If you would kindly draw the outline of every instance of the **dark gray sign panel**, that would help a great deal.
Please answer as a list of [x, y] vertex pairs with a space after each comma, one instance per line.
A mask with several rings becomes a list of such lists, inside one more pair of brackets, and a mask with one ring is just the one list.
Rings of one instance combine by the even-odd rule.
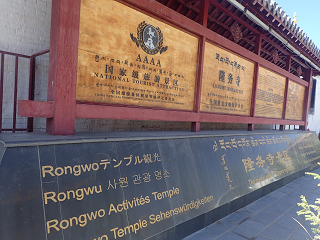
[[0, 239], [46, 239], [50, 240], [65, 239], [97, 240], [132, 239], [146, 239], [166, 231], [202, 215], [278, 180], [314, 165], [320, 159], [320, 144], [314, 133], [291, 133], [258, 135], [210, 136], [206, 137], [105, 142], [43, 145], [5, 148], [0, 161]]

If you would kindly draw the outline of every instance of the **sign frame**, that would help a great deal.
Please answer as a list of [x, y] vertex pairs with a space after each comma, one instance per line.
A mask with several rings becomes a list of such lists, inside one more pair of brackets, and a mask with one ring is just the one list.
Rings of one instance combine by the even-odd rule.
[[[206, 21], [208, 14], [208, 0], [201, 9], [201, 25], [155, 1], [141, 0], [116, 0], [123, 4], [196, 36], [200, 39], [199, 44], [194, 105], [193, 111], [167, 109], [144, 107], [76, 102], [76, 89], [77, 67], [79, 32], [80, 11], [81, 1], [56, 0], [52, 5], [52, 17], [49, 68], [48, 101], [20, 100], [18, 114], [24, 117], [38, 117], [47, 118], [47, 133], [54, 135], [74, 135], [75, 118], [108, 119], [162, 121], [186, 121], [192, 123], [191, 130], [195, 132], [200, 131], [200, 122], [248, 123], [248, 130], [254, 130], [254, 124], [278, 124], [283, 131], [283, 125], [299, 125], [301, 129], [306, 129], [307, 125], [308, 110], [311, 87], [310, 81], [312, 76], [312, 69], [306, 69], [304, 80], [290, 73], [290, 66], [283, 69], [272, 63], [260, 57], [259, 47], [261, 43], [261, 37], [256, 48], [255, 53], [251, 52], [235, 43], [224, 38], [206, 27]], [[229, 114], [209, 113], [200, 112], [201, 83], [203, 71], [204, 44], [207, 40], [234, 53], [255, 63], [255, 69], [251, 112], [250, 116], [242, 116]], [[259, 66], [262, 66], [299, 84], [305, 88], [304, 110], [302, 120], [287, 120], [284, 113], [281, 119], [255, 117], [255, 104], [256, 88]], [[284, 106], [287, 101], [287, 91], [284, 100]], [[286, 92], [288, 88], [286, 84]]]

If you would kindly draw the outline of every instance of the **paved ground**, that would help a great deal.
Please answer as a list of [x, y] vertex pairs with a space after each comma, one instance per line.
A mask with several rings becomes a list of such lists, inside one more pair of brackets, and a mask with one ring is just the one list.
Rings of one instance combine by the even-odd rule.
[[[306, 175], [286, 185], [243, 208], [231, 214], [211, 225], [185, 238], [184, 240], [271, 240], [301, 240], [312, 239], [298, 223], [293, 218], [299, 221], [308, 231], [313, 238], [314, 235], [310, 229], [312, 227], [309, 222], [304, 220], [304, 216], [299, 216], [295, 213], [302, 208], [296, 205], [301, 202], [300, 197], [302, 195], [306, 196], [308, 203], [314, 203], [316, 198], [320, 198], [320, 187], [317, 186], [320, 180], [314, 180], [312, 176]], [[312, 172], [320, 174], [320, 167]]]

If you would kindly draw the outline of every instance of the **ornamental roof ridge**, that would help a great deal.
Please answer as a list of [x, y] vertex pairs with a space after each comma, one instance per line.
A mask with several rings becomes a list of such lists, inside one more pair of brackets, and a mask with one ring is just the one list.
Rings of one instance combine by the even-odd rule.
[[273, 0], [257, 0], [261, 5], [267, 9], [268, 9], [269, 13], [275, 17], [277, 17], [284, 25], [286, 27], [294, 34], [295, 34], [297, 38], [301, 41], [318, 57], [320, 57], [320, 50], [315, 44], [299, 26], [293, 21], [291, 17], [285, 13], [285, 12], [278, 4], [278, 3]]

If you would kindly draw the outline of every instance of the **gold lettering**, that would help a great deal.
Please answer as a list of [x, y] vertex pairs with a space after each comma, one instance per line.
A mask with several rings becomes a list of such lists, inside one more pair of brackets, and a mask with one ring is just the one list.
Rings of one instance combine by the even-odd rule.
[[[48, 199], [50, 199], [55, 202], [57, 202], [56, 198], [55, 200], [56, 193], [54, 192], [46, 192], [48, 193], [44, 193], [45, 204], [48, 204]], [[53, 196], [48, 196], [50, 194]]]
[[56, 171], [54, 171], [56, 176], [60, 176], [64, 174], [64, 169], [60, 167], [59, 167], [54, 170]]
[[[116, 230], [119, 228], [115, 228], [110, 230], [112, 232], [113, 232], [115, 240], [117, 237]], [[140, 55], [139, 54], [139, 56], [140, 56]]]
[[[47, 230], [49, 235], [50, 231], [50, 228], [55, 228], [57, 232], [58, 231], [60, 230], [57, 226], [58, 222], [59, 221], [55, 219], [53, 220], [47, 221]], [[54, 223], [55, 224], [51, 225], [52, 221]]]
[[[62, 193], [59, 193], [57, 197], [58, 201], [60, 201], [61, 202], [66, 200], [66, 194], [64, 192], [60, 192]], [[62, 198], [59, 197], [62, 196]]]
[[56, 176], [51, 172], [53, 171], [53, 167], [51, 166], [42, 166], [42, 173], [43, 179], [45, 177], [45, 173], [48, 173], [52, 176]]
[[77, 195], [76, 199], [78, 200], [82, 200], [84, 197], [84, 193], [82, 187], [81, 189], [77, 189], [76, 192], [76, 197]]
[[87, 217], [86, 216], [88, 215], [85, 214], [83, 214], [79, 216], [79, 223], [81, 224], [78, 224], [82, 227], [86, 226], [87, 222]]
[[73, 225], [72, 220], [75, 220], [75, 225], [78, 225], [78, 218], [77, 217], [73, 217], [71, 218], [70, 219], [70, 227], [74, 226]]
[[117, 212], [117, 211], [113, 204], [111, 202], [108, 215], [110, 215], [113, 210], [116, 214]]
[[[61, 229], [65, 229], [69, 227], [69, 221], [67, 220], [62, 220], [60, 223], [60, 227]], [[63, 223], [65, 223], [65, 226], [63, 226]]]

